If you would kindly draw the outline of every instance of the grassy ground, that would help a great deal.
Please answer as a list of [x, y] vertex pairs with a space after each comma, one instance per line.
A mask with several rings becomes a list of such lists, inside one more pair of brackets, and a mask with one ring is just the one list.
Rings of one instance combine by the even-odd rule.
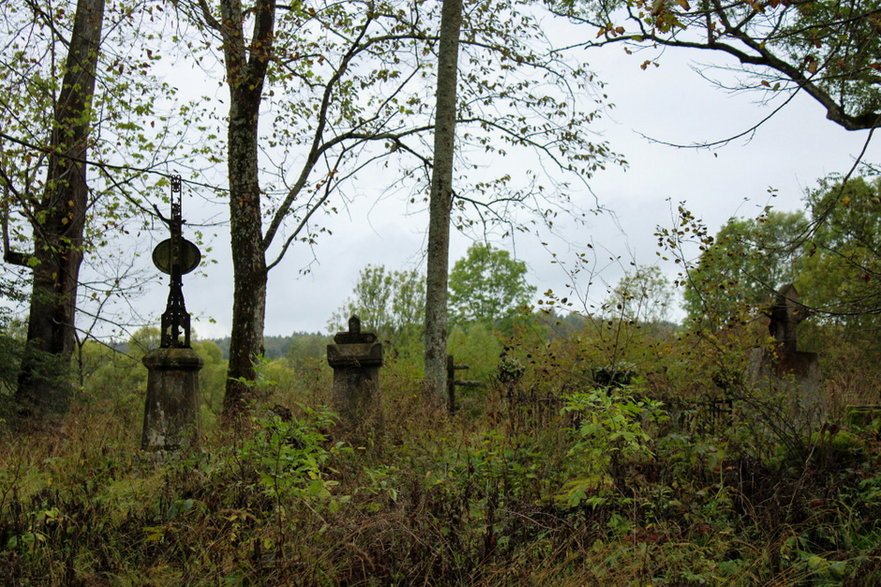
[[465, 407], [452, 418], [421, 411], [415, 382], [397, 381], [386, 390], [384, 432], [357, 446], [336, 438], [331, 414], [301, 406], [290, 393], [272, 398], [294, 408], [294, 419], [286, 421], [258, 406], [248, 429], [237, 433], [209, 430], [199, 451], [159, 456], [138, 451], [139, 411], [133, 402], [100, 402], [76, 407], [58, 427], [26, 435], [3, 434], [0, 446], [0, 577], [9, 585], [174, 585], [263, 584], [298, 585], [500, 585], [881, 584], [881, 453], [875, 432], [827, 430], [811, 435], [786, 437], [766, 413], [741, 411], [720, 427], [700, 426], [700, 413], [682, 426], [663, 404], [645, 398], [638, 388], [611, 393], [591, 391], [571, 396], [565, 414], [537, 417], [538, 408], [507, 405], [498, 389], [464, 400]]

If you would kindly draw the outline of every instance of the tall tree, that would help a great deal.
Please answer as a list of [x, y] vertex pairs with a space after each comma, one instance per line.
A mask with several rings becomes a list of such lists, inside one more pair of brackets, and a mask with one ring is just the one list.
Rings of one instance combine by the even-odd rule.
[[613, 289], [603, 306], [604, 313], [607, 318], [633, 323], [644, 322], [654, 323], [666, 320], [670, 310], [673, 292], [670, 284], [658, 266], [637, 266], [634, 270], [624, 275]]
[[[63, 410], [71, 389], [65, 376], [71, 351], [102, 330], [124, 328], [113, 306], [140, 290], [132, 249], [139, 250], [128, 234], [151, 228], [146, 202], [165, 187], [151, 172], [175, 156], [179, 165], [187, 165], [189, 156], [177, 157], [190, 123], [175, 117], [174, 89], [153, 75], [153, 65], [161, 58], [155, 23], [163, 12], [154, 5], [123, 0], [50, 2], [46, 0], [0, 3], [0, 182], [0, 224], [3, 239], [4, 277], [0, 295], [10, 297], [9, 277], [13, 276], [19, 291], [25, 290], [24, 277], [31, 272], [29, 305], [30, 342], [23, 365], [17, 397], [35, 413], [44, 409]], [[204, 150], [186, 145], [187, 154], [202, 155]], [[124, 247], [127, 254], [107, 254], [117, 247]]]
[[881, 310], [881, 290], [878, 285], [881, 275], [881, 179], [854, 178], [845, 182], [838, 176], [832, 176], [819, 182], [819, 187], [808, 192], [805, 199], [810, 215], [810, 226], [815, 229], [801, 247], [802, 254], [798, 266], [798, 275], [795, 281], [803, 300], [816, 313], [815, 321], [836, 323], [853, 332], [857, 330], [876, 340]]
[[439, 40], [433, 160], [429, 205], [429, 222], [427, 252], [425, 329], [425, 391], [429, 399], [442, 406], [447, 386], [447, 312], [450, 226], [453, 197], [453, 165], [455, 150], [455, 129], [457, 114], [457, 92], [459, 37], [463, 15], [463, 0], [443, 0]]
[[49, 143], [47, 173], [43, 195], [34, 205], [31, 212], [34, 238], [32, 255], [17, 254], [6, 247], [5, 261], [33, 267], [26, 350], [22, 360], [16, 399], [36, 412], [63, 412], [69, 400], [70, 390], [65, 381], [49, 378], [49, 373], [68, 362], [75, 345], [76, 294], [83, 255], [83, 240], [87, 209], [89, 205], [89, 189], [86, 177], [86, 164], [92, 120], [92, 108], [105, 7], [104, 0], [78, 0], [65, 61], [63, 80], [55, 103]]
[[879, 201], [881, 182], [857, 178], [844, 182], [836, 175], [821, 181], [818, 188], [809, 191], [804, 199], [809, 213], [768, 211], [756, 219], [732, 218], [706, 246], [696, 266], [688, 269], [684, 297], [689, 319], [696, 325], [713, 330], [727, 323], [738, 322], [766, 307], [776, 292], [787, 283], [794, 283], [800, 294], [800, 301], [812, 310], [815, 323], [836, 323], [851, 330], [876, 331], [881, 301], [877, 283], [881, 276], [881, 205]]
[[276, 0], [257, 0], [252, 9], [253, 35], [247, 40], [244, 33], [245, 15], [240, 0], [220, 0], [220, 21], [210, 20], [221, 34], [230, 100], [227, 130], [227, 158], [229, 189], [230, 229], [234, 274], [233, 313], [227, 389], [224, 400], [224, 411], [228, 416], [241, 411], [249, 389], [242, 379], [255, 380], [254, 357], [262, 348], [266, 295], [267, 271], [262, 230], [261, 193], [258, 171], [258, 125], [264, 85], [273, 45], [276, 11]]
[[690, 269], [685, 280], [684, 307], [693, 324], [713, 330], [729, 322], [739, 322], [754, 312], [756, 308], [767, 302], [780, 287], [795, 280], [798, 273], [797, 264], [802, 248], [797, 243], [800, 236], [806, 233], [809, 225], [801, 212], [787, 213], [770, 210], [756, 219], [731, 218], [719, 231], [715, 237], [709, 239], [696, 267]]
[[[226, 133], [231, 243], [235, 280], [229, 368], [224, 405], [224, 417], [231, 418], [242, 413], [253, 396], [249, 382], [256, 379], [255, 358], [262, 353], [268, 272], [282, 261], [290, 246], [299, 239], [312, 245], [321, 229], [311, 228], [312, 217], [328, 206], [340, 183], [352, 177], [361, 167], [396, 150], [407, 151], [403, 138], [428, 128], [399, 128], [396, 118], [408, 109], [400, 96], [411, 79], [393, 68], [399, 43], [421, 36], [407, 21], [408, 14], [368, 3], [330, 3], [308, 8], [300, 4], [280, 6], [273, 0], [258, 0], [246, 6], [241, 0], [221, 0], [215, 8], [206, 1], [177, 3], [192, 18], [220, 38], [230, 99]], [[273, 176], [260, 163], [260, 156], [276, 157], [274, 179], [286, 187], [270, 196], [261, 184], [261, 174]], [[262, 103], [275, 92], [288, 99], [274, 102], [269, 135], [261, 134], [260, 113]], [[389, 143], [387, 152], [364, 154], [365, 145], [371, 142]], [[291, 178], [285, 176], [294, 156], [301, 159]], [[358, 90], [370, 87], [376, 92], [358, 96]], [[305, 145], [305, 153], [292, 155], [293, 148]], [[254, 23], [250, 36], [245, 35], [245, 25]], [[214, 45], [209, 35], [205, 45]], [[360, 62], [371, 62], [375, 69]]]
[[526, 281], [527, 268], [525, 262], [513, 259], [508, 251], [496, 249], [487, 243], [474, 243], [468, 250], [465, 256], [455, 262], [449, 277], [450, 301], [450, 313], [452, 321], [457, 324], [476, 322], [497, 326], [506, 320], [510, 320], [517, 311], [532, 303], [536, 288]]
[[346, 302], [332, 317], [328, 325], [331, 332], [335, 332], [348, 329], [348, 319], [354, 314], [360, 316], [364, 330], [373, 330], [380, 338], [395, 344], [411, 339], [418, 332], [424, 320], [423, 315], [425, 304], [425, 277], [415, 270], [404, 271], [388, 270], [383, 265], [375, 266], [369, 265], [361, 270], [352, 295]]

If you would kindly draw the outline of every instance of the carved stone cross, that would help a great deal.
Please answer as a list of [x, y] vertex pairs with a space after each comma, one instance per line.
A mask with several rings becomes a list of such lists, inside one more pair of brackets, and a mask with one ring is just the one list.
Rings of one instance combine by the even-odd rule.
[[786, 284], [777, 294], [774, 304], [770, 309], [769, 318], [770, 318], [769, 331], [783, 351], [788, 354], [797, 352], [797, 325], [810, 315], [810, 310], [798, 301], [799, 295], [793, 284]]
[[361, 333], [361, 320], [357, 315], [353, 315], [348, 321], [349, 329], [347, 332], [339, 332], [334, 337], [334, 342], [338, 344], [347, 344], [370, 343], [375, 342], [377, 337], [374, 333], [366, 332]]

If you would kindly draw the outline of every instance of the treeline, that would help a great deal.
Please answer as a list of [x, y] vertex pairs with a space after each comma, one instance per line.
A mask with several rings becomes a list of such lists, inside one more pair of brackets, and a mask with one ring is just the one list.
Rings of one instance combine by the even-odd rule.
[[[300, 357], [304, 356], [321, 357], [324, 352], [324, 346], [332, 342], [333, 334], [301, 332], [294, 332], [289, 335], [270, 335], [264, 337], [264, 359], [276, 359], [286, 357]], [[539, 312], [535, 317], [548, 329], [548, 335], [553, 339], [565, 338], [584, 327], [588, 319], [582, 314], [578, 312], [571, 312], [559, 315], [553, 312]], [[214, 344], [220, 349], [224, 360], [228, 359], [229, 355], [230, 336], [220, 338], [209, 338], [200, 340]], [[123, 351], [128, 347], [124, 343], [115, 347]], [[419, 324], [412, 324], [415, 329], [419, 328]], [[674, 327], [674, 323], [668, 323], [669, 327]]]
[[[264, 336], [264, 348], [263, 356], [268, 359], [275, 359], [295, 354], [315, 354], [322, 345], [328, 344], [333, 336], [320, 333], [295, 332], [288, 336], [276, 335]], [[229, 358], [230, 336], [220, 338], [203, 340], [216, 344], [225, 360]]]

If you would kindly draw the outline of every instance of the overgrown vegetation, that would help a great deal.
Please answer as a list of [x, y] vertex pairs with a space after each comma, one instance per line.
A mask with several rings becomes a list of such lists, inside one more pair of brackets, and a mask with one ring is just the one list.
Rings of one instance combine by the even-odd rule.
[[[719, 376], [721, 366], [737, 371], [730, 358], [764, 336], [749, 326], [729, 331], [723, 344], [709, 345], [704, 335], [633, 321], [587, 320], [570, 336], [552, 336], [546, 318], [523, 316], [514, 321], [513, 335], [503, 335], [488, 324], [473, 324], [452, 341], [459, 358], [486, 387], [460, 390], [462, 408], [453, 417], [441, 418], [420, 408], [418, 353], [396, 348], [383, 370], [385, 435], [359, 447], [335, 438], [333, 415], [328, 412], [330, 371], [322, 359], [303, 354], [264, 361], [258, 383], [272, 392], [265, 406], [255, 406], [249, 429], [233, 434], [218, 427], [214, 415], [221, 408], [224, 366], [214, 343], [195, 344], [207, 362], [203, 376], [205, 437], [200, 451], [159, 456], [136, 451], [144, 368], [95, 357], [77, 407], [55, 429], [27, 437], [3, 434], [0, 470], [0, 560], [4, 582], [19, 584], [431, 584], [831, 584], [881, 581], [881, 447], [876, 426], [846, 430], [835, 424], [803, 435], [788, 425], [770, 390], [753, 390]], [[732, 398], [730, 412], [711, 411], [711, 399]], [[622, 377], [607, 378], [613, 354]], [[850, 394], [871, 392], [851, 378]], [[271, 409], [274, 404], [291, 408], [291, 418]]]
[[[830, 177], [806, 198], [806, 213], [766, 210], [756, 219], [732, 218], [715, 237], [682, 203], [672, 226], [657, 228], [662, 257], [678, 262], [688, 315], [681, 325], [667, 322], [673, 291], [659, 267], [636, 265], [594, 310], [576, 314], [569, 299], [592, 282], [593, 270], [569, 272], [571, 295], [543, 292], [537, 313], [525, 263], [486, 243], [475, 243], [446, 277], [449, 226], [484, 234], [554, 227], [558, 213], [583, 219], [573, 184], [622, 159], [593, 131], [603, 103], [602, 82], [551, 40], [538, 6], [588, 27], [584, 46], [618, 43], [721, 50], [738, 59], [764, 96], [804, 91], [824, 106], [828, 119], [849, 130], [878, 128], [878, 3], [744, 2], [692, 8], [688, 1], [444, 2], [438, 39], [438, 2], [243, 3], [238, 0], [104, 5], [103, 0], [81, 0], [54, 7], [35, 1], [2, 4], [5, 46], [0, 78], [5, 92], [0, 173], [4, 262], [34, 274], [31, 296], [15, 271], [0, 276], [0, 298], [30, 303], [27, 332], [3, 309], [0, 315], [0, 581], [11, 585], [422, 584], [516, 585], [881, 584], [881, 432], [877, 330], [881, 183], [876, 178]], [[140, 360], [160, 339], [157, 328], [140, 328], [123, 344], [101, 345], [94, 338], [112, 299], [142, 289], [131, 256], [108, 253], [129, 224], [146, 232], [169, 173], [162, 160], [184, 166], [193, 185], [226, 194], [235, 280], [231, 338], [192, 344], [203, 360], [199, 447], [165, 454], [137, 450], [146, 374]], [[264, 338], [267, 276], [295, 243], [311, 246], [330, 229], [318, 220], [350, 200], [346, 191], [380, 162], [398, 171], [386, 188], [403, 188], [416, 207], [431, 184], [427, 287], [419, 273], [369, 265], [329, 328], [342, 329], [357, 312], [386, 345], [382, 382], [385, 424], [352, 441], [329, 406], [331, 381], [322, 333]], [[229, 116], [218, 118], [213, 97], [185, 105], [155, 75], [162, 55], [223, 63], [225, 76], [200, 66], [207, 82], [229, 85]], [[439, 404], [450, 369], [448, 350], [472, 379], [445, 411]], [[477, 150], [495, 158], [530, 153], [530, 167], [513, 174], [472, 155]], [[205, 184], [225, 147], [228, 185]], [[822, 352], [824, 375], [790, 366], [816, 367], [803, 350]], [[808, 381], [821, 419], [801, 409]], [[99, 276], [88, 284], [78, 274], [87, 254]], [[452, 170], [454, 137], [466, 166]], [[92, 322], [79, 332], [76, 311]], [[438, 107], [424, 94], [434, 84]]]

